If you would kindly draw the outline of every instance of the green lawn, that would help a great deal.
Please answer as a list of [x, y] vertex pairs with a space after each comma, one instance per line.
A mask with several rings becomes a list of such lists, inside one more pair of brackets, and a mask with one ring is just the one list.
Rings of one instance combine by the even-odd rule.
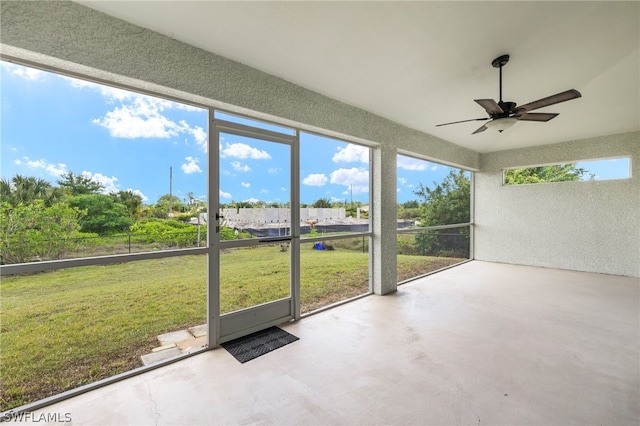
[[[15, 277], [3, 277], [1, 283], [0, 412], [141, 366], [140, 356], [159, 345], [155, 335], [206, 323], [206, 256], [200, 255], [140, 261], [104, 266], [89, 266]], [[280, 252], [276, 246], [251, 249], [237, 249], [221, 254], [221, 274], [224, 282], [221, 289], [221, 311], [226, 312], [288, 295], [288, 252]], [[318, 251], [303, 249], [301, 256], [301, 295], [302, 311], [306, 312], [368, 291], [368, 254], [355, 250]], [[399, 256], [399, 269], [412, 276], [458, 262], [463, 259]]]

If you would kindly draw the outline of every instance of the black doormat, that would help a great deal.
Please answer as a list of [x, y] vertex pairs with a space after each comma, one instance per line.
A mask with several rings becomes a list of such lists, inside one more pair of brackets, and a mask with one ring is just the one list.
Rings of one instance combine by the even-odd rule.
[[221, 346], [234, 356], [239, 362], [244, 363], [295, 341], [299, 340], [299, 338], [275, 326], [259, 331], [243, 337], [221, 344]]

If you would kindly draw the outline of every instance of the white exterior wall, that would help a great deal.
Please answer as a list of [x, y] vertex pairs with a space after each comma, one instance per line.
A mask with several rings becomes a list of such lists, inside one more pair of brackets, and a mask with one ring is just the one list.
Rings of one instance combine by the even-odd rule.
[[[640, 133], [628, 133], [527, 149], [513, 150], [481, 155], [482, 169], [475, 177], [475, 259], [482, 260], [640, 277]], [[632, 178], [624, 180], [592, 181], [502, 186], [502, 169], [505, 168], [612, 157], [631, 156]]]
[[[222, 214], [227, 221], [231, 223], [289, 223], [290, 209], [286, 208], [241, 208], [237, 209], [231, 208], [222, 209]], [[346, 217], [344, 208], [300, 208], [300, 222], [305, 223], [309, 220], [317, 221], [334, 220], [342, 220]]]

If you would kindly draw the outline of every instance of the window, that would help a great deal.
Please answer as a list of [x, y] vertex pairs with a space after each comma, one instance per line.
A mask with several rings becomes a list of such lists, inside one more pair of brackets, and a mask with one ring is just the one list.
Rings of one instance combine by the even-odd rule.
[[521, 168], [513, 168], [503, 170], [503, 185], [517, 185], [562, 182], [591, 181], [623, 179], [627, 179], [631, 177], [631, 164], [629, 156], [621, 158], [614, 158], [586, 161], [543, 165]]
[[369, 278], [370, 194], [370, 166], [371, 148], [364, 146], [301, 131], [300, 140], [300, 226], [301, 230], [300, 275], [301, 312], [306, 313], [349, 298], [370, 292]]
[[0, 61], [1, 106], [0, 259], [2, 266], [2, 349], [0, 366], [2, 411], [138, 368], [161, 359], [185, 355], [206, 345], [207, 299], [207, 264], [206, 245], [208, 110], [201, 108]]
[[4, 239], [0, 249], [1, 263], [6, 264], [102, 256], [205, 246], [206, 225], [202, 216], [206, 211], [207, 171], [207, 110], [180, 103], [8, 63], [1, 62], [3, 100], [0, 193], [4, 202], [1, 214]]
[[398, 282], [406, 281], [470, 258], [471, 178], [471, 173], [464, 170], [404, 155], [397, 155], [397, 183], [398, 217], [397, 256]]

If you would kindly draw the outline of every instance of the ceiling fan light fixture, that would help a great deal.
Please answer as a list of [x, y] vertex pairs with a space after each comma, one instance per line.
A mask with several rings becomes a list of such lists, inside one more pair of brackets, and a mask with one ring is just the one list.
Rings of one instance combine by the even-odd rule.
[[501, 118], [494, 119], [484, 125], [488, 128], [501, 133], [506, 130], [513, 126], [518, 120], [512, 117], [507, 117]]

